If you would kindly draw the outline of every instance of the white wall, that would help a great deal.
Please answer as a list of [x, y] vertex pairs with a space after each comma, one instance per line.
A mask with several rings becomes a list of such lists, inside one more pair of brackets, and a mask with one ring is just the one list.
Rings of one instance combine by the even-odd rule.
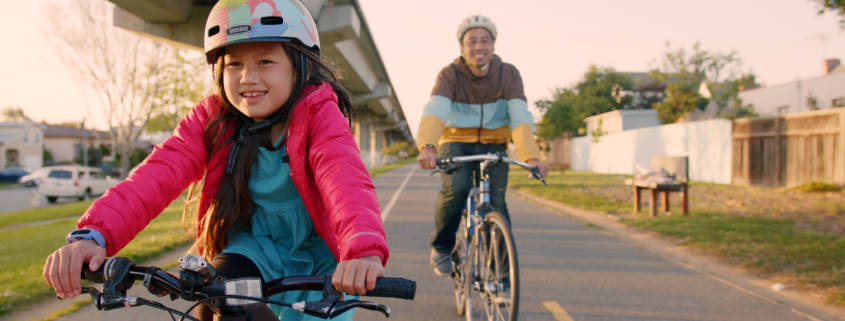
[[49, 150], [53, 157], [54, 162], [58, 163], [61, 162], [73, 162], [75, 154], [74, 145], [81, 140], [73, 138], [67, 137], [59, 137], [57, 138], [51, 138], [45, 139], [44, 143], [45, 149]]
[[615, 133], [601, 137], [594, 144], [591, 137], [574, 138], [572, 145], [572, 169], [604, 173], [633, 174], [636, 163], [646, 167], [649, 165], [651, 156], [689, 156], [690, 179], [700, 181], [727, 184], [731, 184], [731, 121], [719, 119], [713, 120], [666, 125], [657, 127], [649, 127]]

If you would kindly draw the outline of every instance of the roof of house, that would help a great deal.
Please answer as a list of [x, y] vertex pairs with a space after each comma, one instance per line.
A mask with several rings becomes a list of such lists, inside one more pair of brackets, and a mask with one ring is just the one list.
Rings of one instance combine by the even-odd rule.
[[44, 138], [53, 137], [67, 137], [82, 138], [86, 137], [90, 138], [109, 139], [109, 134], [104, 132], [98, 131], [88, 130], [84, 130], [77, 128], [63, 126], [57, 125], [51, 125], [47, 124], [44, 133]]
[[36, 127], [41, 127], [43, 130], [45, 127], [45, 125], [38, 123], [30, 121], [26, 121], [22, 122], [0, 122], [0, 128], [17, 128], [33, 126]]

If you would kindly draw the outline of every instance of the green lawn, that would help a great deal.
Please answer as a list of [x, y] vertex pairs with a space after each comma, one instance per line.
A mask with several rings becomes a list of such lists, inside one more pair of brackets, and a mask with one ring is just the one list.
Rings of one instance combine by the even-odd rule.
[[[791, 285], [823, 292], [831, 303], [845, 306], [845, 233], [829, 227], [839, 224], [835, 219], [840, 216], [841, 193], [837, 191], [823, 195], [809, 194], [785, 189], [698, 183], [691, 184], [691, 208], [689, 217], [682, 217], [675, 206], [674, 214], [648, 218], [647, 208], [638, 215], [632, 215], [631, 190], [622, 183], [626, 176], [567, 171], [564, 175], [555, 170], [547, 177], [548, 187], [529, 179], [519, 169], [512, 169], [509, 177], [510, 187], [570, 206], [617, 215], [623, 223], [659, 233], [678, 240], [683, 244], [715, 254], [726, 262], [747, 268], [758, 275], [777, 278]], [[752, 206], [725, 205], [736, 204], [738, 198]], [[825, 223], [826, 227], [819, 227], [820, 222]]]
[[[46, 257], [56, 249], [65, 244], [64, 237], [69, 231], [75, 228], [75, 219], [68, 219], [49, 224], [15, 229], [0, 233], [0, 294], [0, 315], [4, 315], [18, 308], [55, 295], [52, 290], [43, 280], [41, 274]], [[173, 203], [126, 247], [117, 255], [128, 257], [136, 262], [141, 262], [190, 243], [191, 239], [181, 226], [182, 201]]]
[[64, 218], [72, 216], [80, 216], [90, 205], [94, 201], [80, 201], [76, 202], [72, 202], [55, 205], [4, 213], [3, 215], [0, 215], [0, 228], [9, 226], [60, 218]]

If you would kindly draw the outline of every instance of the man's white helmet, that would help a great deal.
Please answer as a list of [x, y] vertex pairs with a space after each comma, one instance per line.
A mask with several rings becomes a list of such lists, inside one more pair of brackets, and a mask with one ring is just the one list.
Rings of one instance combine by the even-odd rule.
[[492, 20], [485, 16], [479, 15], [472, 15], [462, 20], [458, 27], [457, 34], [457, 38], [460, 43], [464, 35], [469, 29], [475, 28], [479, 27], [484, 28], [490, 33], [493, 41], [497, 38], [497, 34], [496, 27]]

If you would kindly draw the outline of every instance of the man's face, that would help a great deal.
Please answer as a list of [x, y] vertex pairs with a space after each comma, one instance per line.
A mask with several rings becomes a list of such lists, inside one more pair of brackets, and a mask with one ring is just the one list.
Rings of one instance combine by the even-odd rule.
[[471, 68], [480, 69], [487, 66], [492, 59], [494, 51], [494, 42], [489, 32], [484, 28], [477, 27], [468, 30], [464, 35], [460, 46], [461, 54], [465, 61]]

